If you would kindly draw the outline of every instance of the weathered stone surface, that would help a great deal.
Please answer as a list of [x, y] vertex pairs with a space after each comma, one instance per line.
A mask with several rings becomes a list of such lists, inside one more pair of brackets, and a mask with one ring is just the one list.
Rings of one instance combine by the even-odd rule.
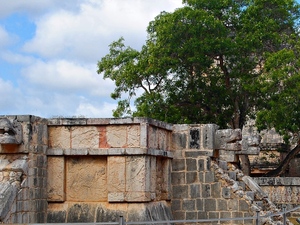
[[64, 157], [48, 157], [47, 181], [47, 185], [48, 201], [53, 201], [55, 202], [60, 201], [64, 201], [65, 199], [65, 164]]
[[[202, 125], [202, 131], [203, 135], [202, 136], [202, 140], [203, 148], [206, 150], [212, 150], [216, 149], [215, 144], [215, 134], [218, 128], [218, 126], [214, 124], [204, 124], [206, 125]], [[212, 156], [211, 154], [210, 156]]]
[[70, 129], [71, 135], [71, 141], [70, 148], [83, 149], [98, 148], [99, 146], [99, 133], [96, 127], [92, 126], [86, 126], [82, 127], [73, 127]]
[[216, 131], [214, 139], [215, 143], [215, 149], [231, 151], [238, 151], [242, 150], [242, 147], [240, 142], [242, 139], [242, 133], [240, 129], [226, 129], [222, 130], [218, 130]]
[[[88, 201], [92, 202], [99, 201], [107, 201], [107, 170], [106, 172], [107, 165], [107, 161], [105, 157], [94, 157], [86, 156], [84, 157], [70, 157], [66, 159], [66, 170], [68, 171], [66, 179], [66, 200], [71, 201]], [[81, 193], [80, 195], [77, 193]]]
[[140, 145], [140, 126], [134, 125], [136, 126], [128, 126], [127, 129], [128, 136], [127, 139], [127, 147], [139, 147]]
[[125, 200], [125, 194], [126, 188], [125, 190], [126, 180], [126, 172], [125, 174], [126, 159], [125, 157], [117, 156], [111, 156], [107, 158], [107, 167], [108, 165], [107, 177], [108, 201], [115, 202], [119, 201], [121, 202]]
[[120, 147], [125, 147], [127, 143], [126, 142], [127, 130], [127, 126], [120, 126], [117, 125], [113, 126], [108, 126], [106, 129], [106, 134], [107, 142], [109, 146], [117, 148]]
[[71, 140], [70, 131], [68, 128], [68, 127], [61, 126], [59, 127], [49, 127], [49, 147], [52, 148], [63, 149], [67, 149], [71, 148]]
[[20, 189], [15, 185], [14, 185], [7, 181], [8, 182], [0, 182], [0, 221], [4, 221], [4, 220], [9, 212], [17, 196], [17, 191]]
[[68, 208], [67, 217], [67, 222], [70, 223], [78, 223], [83, 222], [87, 223], [90, 222], [90, 223], [94, 222], [95, 208], [95, 206], [83, 203], [77, 203], [72, 206]]
[[189, 148], [192, 149], [200, 149], [200, 129], [198, 128], [194, 128], [190, 130], [190, 135]]

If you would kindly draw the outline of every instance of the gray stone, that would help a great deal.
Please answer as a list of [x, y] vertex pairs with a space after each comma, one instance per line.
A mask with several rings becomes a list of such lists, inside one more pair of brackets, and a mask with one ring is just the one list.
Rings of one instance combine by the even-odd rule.
[[188, 171], [197, 171], [197, 164], [196, 161], [197, 163], [196, 159], [186, 159], [187, 172]]
[[225, 187], [223, 187], [222, 190], [222, 197], [226, 199], [232, 198], [231, 197], [231, 192], [229, 188]]
[[215, 134], [215, 149], [233, 151], [240, 151], [242, 148], [240, 141], [242, 140], [242, 133], [240, 129], [224, 129], [222, 130], [217, 130]]
[[231, 212], [220, 212], [220, 218], [225, 219], [229, 219], [225, 221], [227, 222], [223, 221], [222, 223], [229, 223], [230, 222], [231, 224], [230, 218], [231, 220]]
[[253, 191], [247, 191], [245, 192], [247, 196], [253, 200], [254, 200], [255, 194]]
[[171, 180], [172, 184], [177, 185], [181, 184], [185, 184], [186, 183], [185, 178], [185, 172], [172, 172], [171, 175]]
[[198, 215], [198, 213], [196, 212], [186, 212], [186, 220], [193, 220], [197, 219]]
[[228, 210], [227, 205], [227, 201], [223, 199], [217, 199], [217, 210], [220, 211], [227, 211]]
[[228, 174], [230, 179], [235, 180], [236, 182], [237, 175], [236, 177], [236, 172], [234, 171], [229, 171]]
[[204, 211], [204, 199], [197, 199], [196, 202], [196, 210], [199, 211]]
[[190, 130], [190, 134], [189, 147], [191, 149], [200, 149], [200, 131], [199, 127], [198, 129], [196, 128], [194, 128]]
[[227, 171], [228, 170], [228, 166], [226, 161], [224, 161], [220, 160], [219, 163], [219, 167], [224, 170]]
[[186, 167], [185, 166], [185, 159], [173, 159], [172, 162], [172, 171], [184, 171]]
[[248, 202], [244, 200], [239, 200], [239, 211], [244, 211], [242, 212], [249, 211], [249, 209], [250, 207]]
[[172, 200], [171, 203], [171, 210], [173, 211], [177, 211], [182, 210], [182, 202], [181, 204], [182, 200]]
[[83, 204], [74, 204], [73, 206], [69, 207], [67, 215], [67, 223], [71, 223], [86, 222], [84, 223], [90, 222], [90, 223], [94, 222], [95, 212], [95, 208], [92, 206], [87, 204], [81, 203]]
[[176, 220], [185, 220], [185, 215], [186, 215], [185, 211], [177, 211], [173, 212], [173, 219]]
[[174, 145], [175, 145], [174, 147], [179, 150], [181, 149], [185, 149], [187, 144], [187, 138], [185, 133], [173, 133], [172, 136], [172, 140]]
[[[47, 223], [66, 223], [66, 211], [48, 211], [47, 216]], [[18, 221], [23, 221], [22, 219]]]
[[248, 176], [244, 176], [243, 178], [242, 176], [242, 179], [246, 185], [250, 188], [250, 190], [254, 191], [259, 198], [266, 198], [267, 196], [266, 194], [262, 189], [252, 178]]
[[209, 149], [213, 150], [216, 149], [215, 146], [215, 133], [218, 128], [218, 126], [214, 124], [205, 124], [203, 127], [203, 148], [205, 149]]
[[211, 194], [213, 198], [221, 198], [222, 194], [221, 196], [222, 193], [221, 192], [221, 184], [218, 182], [211, 184]]
[[193, 184], [189, 185], [190, 187], [190, 197], [194, 199], [195, 198], [196, 198], [200, 197], [201, 193], [200, 195], [200, 184]]
[[199, 181], [200, 183], [204, 183], [205, 182], [204, 177], [204, 172], [199, 172], [198, 175]]
[[228, 210], [231, 211], [237, 211], [238, 209], [238, 200], [236, 199], [229, 199], [227, 203], [228, 205]]
[[215, 180], [215, 173], [212, 171], [207, 171], [209, 172], [205, 172], [205, 182], [208, 183], [215, 182], [216, 178]]
[[218, 213], [220, 212], [208, 212], [208, 218], [211, 219], [219, 219], [220, 214]]
[[207, 212], [206, 211], [202, 212], [200, 212], [202, 211], [198, 212], [198, 219], [207, 219], [208, 215], [207, 217]]
[[182, 202], [182, 209], [185, 211], [191, 211], [195, 210], [195, 200], [184, 199]]
[[201, 172], [205, 171], [205, 163], [204, 159], [199, 159], [198, 162], [198, 171], [202, 171]]
[[179, 199], [188, 198], [188, 186], [184, 185], [174, 185], [173, 188], [173, 193], [172, 191], [173, 197], [173, 199]]
[[216, 200], [214, 199], [205, 199], [204, 206], [205, 211], [209, 212], [212, 211], [216, 211], [217, 209], [216, 204]]
[[202, 197], [205, 198], [211, 197], [211, 185], [209, 184], [202, 184]]
[[197, 182], [197, 172], [187, 172], [186, 175], [186, 183], [189, 184]]

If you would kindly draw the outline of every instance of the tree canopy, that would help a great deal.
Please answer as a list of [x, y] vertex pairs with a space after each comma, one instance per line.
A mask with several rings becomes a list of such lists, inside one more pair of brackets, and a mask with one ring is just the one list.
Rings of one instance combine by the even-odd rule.
[[[255, 115], [258, 111], [261, 124], [278, 123], [269, 121], [274, 118], [285, 118], [286, 110], [292, 112], [289, 123], [290, 128], [299, 130], [299, 122], [300, 114], [298, 102], [294, 97], [300, 99], [297, 90], [299, 86], [299, 71], [294, 65], [300, 63], [294, 58], [298, 51], [298, 35], [299, 5], [293, 0], [183, 0], [183, 6], [170, 13], [162, 12], [151, 21], [147, 29], [148, 37], [141, 49], [137, 50], [125, 45], [125, 40], [121, 38], [110, 45], [109, 53], [98, 62], [98, 73], [114, 81], [116, 86], [111, 98], [118, 100], [118, 106], [113, 115], [119, 117], [128, 115], [149, 117], [172, 123], [215, 123], [222, 127], [241, 128], [245, 122], [247, 116]], [[131, 99], [135, 98], [135, 106], [133, 111]], [[280, 101], [289, 103], [277, 106]]]

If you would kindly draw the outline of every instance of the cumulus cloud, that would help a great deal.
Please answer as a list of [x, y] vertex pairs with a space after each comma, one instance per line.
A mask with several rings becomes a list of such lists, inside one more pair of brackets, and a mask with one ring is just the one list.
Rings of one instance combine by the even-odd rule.
[[[12, 19], [15, 12], [29, 17], [35, 25], [33, 38], [29, 40], [25, 38], [19, 37], [14, 37], [0, 26], [0, 63], [9, 65], [4, 70], [7, 74], [5, 79], [11, 79], [11, 81], [0, 78], [0, 95], [6, 97], [0, 98], [1, 114], [32, 114], [43, 117], [64, 116], [107, 117], [112, 117], [112, 110], [116, 108], [116, 102], [109, 97], [115, 86], [111, 80], [103, 80], [101, 75], [96, 74], [97, 61], [108, 52], [108, 44], [122, 36], [125, 38], [126, 44], [138, 49], [144, 44], [146, 37], [146, 29], [149, 22], [162, 10], [169, 11], [181, 6], [182, 0], [67, 0], [45, 0], [41, 1], [31, 0], [0, 0], [0, 18], [4, 18], [9, 15]], [[19, 38], [16, 45], [12, 45], [14, 38]], [[20, 43], [26, 43], [20, 48]], [[8, 73], [13, 67], [11, 74]]]
[[78, 106], [75, 114], [81, 116], [95, 118], [108, 118], [112, 117], [112, 111], [117, 108], [117, 104], [116, 104], [105, 102], [102, 105], [98, 105], [94, 103], [90, 102], [82, 101]]
[[10, 35], [9, 34], [4, 28], [0, 26], [0, 48], [6, 47], [8, 45], [12, 43], [15, 38], [16, 37], [14, 37]]
[[58, 8], [63, 8], [70, 9], [74, 10], [78, 8], [78, 6], [79, 2], [83, 2], [83, 0], [63, 0], [65, 1], [57, 0], [45, 0], [41, 1], [31, 0], [16, 0], [10, 1], [4, 0], [0, 0], [0, 17], [4, 17], [11, 14], [18, 12], [26, 13], [27, 14], [31, 16], [38, 16], [42, 14], [47, 12], [52, 11]]
[[148, 24], [162, 9], [168, 10], [180, 5], [181, 0], [167, 0], [163, 1], [157, 0], [110, 0], [100, 1], [90, 0], [81, 2], [78, 12], [62, 9], [46, 15], [36, 21], [37, 29], [35, 37], [24, 45], [24, 50], [28, 52], [34, 52], [46, 58], [60, 57], [62, 55], [69, 58], [78, 59], [89, 62], [99, 60], [108, 50], [108, 45], [113, 41], [117, 39], [121, 36], [128, 40], [128, 44], [136, 48], [141, 47], [146, 37], [146, 28]]
[[44, 90], [53, 91], [63, 93], [78, 93], [82, 92], [93, 95], [102, 96], [109, 96], [113, 89], [114, 88], [112, 80], [103, 80], [101, 76], [96, 73], [96, 68], [92, 66], [76, 64], [76, 63], [64, 60], [59, 60], [57, 61], [52, 61], [48, 62], [38, 61], [23, 69], [23, 75], [29, 83], [34, 84], [35, 86]]

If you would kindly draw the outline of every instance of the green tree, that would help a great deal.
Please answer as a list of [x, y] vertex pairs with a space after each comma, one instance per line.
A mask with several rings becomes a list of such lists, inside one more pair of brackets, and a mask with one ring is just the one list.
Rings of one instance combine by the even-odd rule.
[[[148, 38], [140, 51], [135, 50], [125, 45], [123, 37], [110, 45], [110, 52], [98, 62], [98, 73], [103, 73], [104, 78], [109, 78], [115, 81], [116, 87], [111, 97], [119, 100], [117, 108], [114, 112], [114, 116], [120, 117], [126, 115], [150, 117], [172, 123], [216, 123], [221, 127], [242, 128], [248, 116], [254, 114], [265, 106], [265, 93], [261, 91], [263, 68], [267, 58], [272, 54], [284, 49], [289, 45], [291, 37], [295, 37], [297, 33], [296, 23], [299, 17], [299, 5], [293, 0], [183, 0], [183, 7], [178, 9], [171, 13], [163, 12], [150, 22], [148, 28]], [[132, 111], [131, 102], [132, 97], [136, 98], [135, 103], [136, 110]], [[244, 163], [250, 164], [245, 158]]]
[[265, 94], [267, 100], [264, 108], [257, 113], [257, 125], [259, 129], [263, 129], [272, 127], [276, 129], [277, 132], [284, 136], [285, 141], [292, 149], [288, 153], [284, 160], [280, 164], [278, 168], [266, 174], [268, 176], [278, 176], [284, 174], [290, 162], [300, 151], [300, 141], [299, 137], [300, 131], [300, 72], [300, 44], [297, 39], [296, 42], [289, 45], [289, 47], [270, 55], [266, 61], [264, 71], [262, 82], [263, 86], [262, 90]]

